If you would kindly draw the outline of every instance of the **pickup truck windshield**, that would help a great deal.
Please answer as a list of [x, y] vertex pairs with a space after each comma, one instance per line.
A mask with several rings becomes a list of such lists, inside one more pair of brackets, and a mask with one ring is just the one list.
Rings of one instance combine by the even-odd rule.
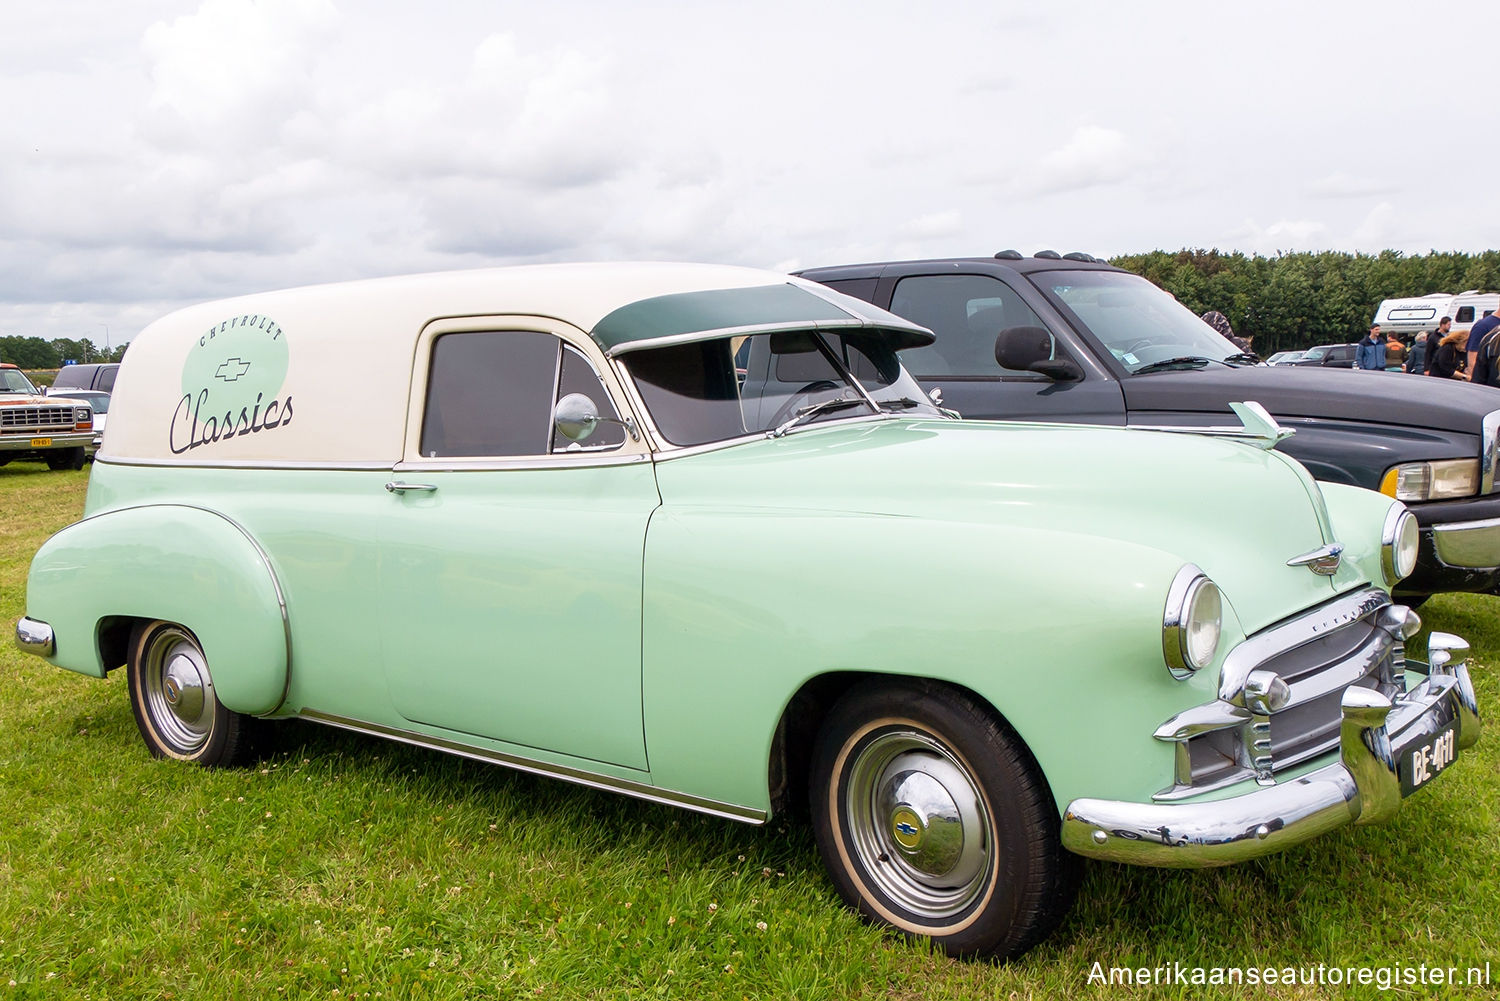
[[693, 446], [829, 420], [867, 418], [882, 411], [924, 416], [941, 415], [898, 361], [894, 351], [879, 334], [830, 335], [807, 330], [709, 339], [627, 352], [621, 355], [659, 432], [674, 445]]
[[1231, 358], [1239, 361], [1240, 348], [1210, 327], [1169, 294], [1140, 276], [1115, 272], [1067, 271], [1034, 273], [1030, 278], [1051, 301], [1083, 325], [1121, 365], [1133, 373], [1149, 368], [1154, 371], [1205, 365]]
[[36, 395], [37, 391], [25, 376], [17, 369], [0, 369], [0, 393], [6, 393], [32, 395]]

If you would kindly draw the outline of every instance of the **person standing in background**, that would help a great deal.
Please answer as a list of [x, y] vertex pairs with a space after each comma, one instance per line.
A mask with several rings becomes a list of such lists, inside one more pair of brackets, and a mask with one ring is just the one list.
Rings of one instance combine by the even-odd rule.
[[1407, 348], [1395, 334], [1390, 334], [1386, 342], [1386, 360], [1388, 369], [1402, 370], [1407, 357]]
[[1435, 377], [1447, 378], [1468, 379], [1462, 367], [1465, 360], [1464, 346], [1467, 335], [1464, 331], [1452, 331], [1440, 341], [1435, 348], [1429, 348], [1432, 358], [1428, 374]]
[[1380, 335], [1380, 325], [1374, 324], [1370, 329], [1368, 337], [1360, 341], [1356, 349], [1355, 368], [1359, 370], [1374, 371], [1384, 371], [1386, 364], [1386, 343]]
[[1500, 324], [1500, 317], [1490, 312], [1473, 324], [1468, 335], [1466, 350], [1467, 354], [1467, 370], [1472, 373], [1476, 364], [1479, 347], [1484, 338]]
[[1408, 354], [1404, 370], [1409, 374], [1425, 374], [1426, 368], [1426, 350], [1428, 335], [1427, 331], [1419, 331]]
[[1440, 319], [1437, 331], [1428, 337], [1428, 347], [1425, 357], [1423, 374], [1430, 374], [1433, 361], [1441, 340], [1447, 337], [1451, 331], [1452, 317], [1445, 316]]

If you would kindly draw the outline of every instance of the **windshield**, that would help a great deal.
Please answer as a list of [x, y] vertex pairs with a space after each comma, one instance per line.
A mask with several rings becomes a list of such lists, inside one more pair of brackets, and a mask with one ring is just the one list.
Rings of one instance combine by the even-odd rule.
[[7, 393], [16, 393], [30, 395], [36, 395], [37, 391], [20, 370], [8, 369], [0, 369], [0, 392]]
[[913, 378], [903, 369], [883, 335], [857, 332], [843, 335], [800, 331], [709, 339], [628, 352], [621, 356], [661, 434], [671, 443], [687, 447], [783, 429], [788, 422], [811, 423], [874, 415], [877, 411], [866, 398], [867, 393], [883, 411], [939, 416], [941, 412], [929, 402]]
[[1174, 297], [1142, 277], [1116, 272], [1038, 272], [1029, 277], [1053, 303], [1072, 315], [1102, 343], [1112, 356], [1132, 373], [1177, 362], [1183, 365], [1219, 362], [1229, 358], [1241, 360], [1241, 349], [1179, 303]]

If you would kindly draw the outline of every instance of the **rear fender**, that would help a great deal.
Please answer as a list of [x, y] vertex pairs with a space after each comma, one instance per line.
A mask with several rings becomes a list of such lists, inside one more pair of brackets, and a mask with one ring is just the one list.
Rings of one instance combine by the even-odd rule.
[[123, 620], [166, 620], [185, 626], [197, 636], [211, 667], [217, 698], [229, 709], [246, 714], [270, 714], [284, 701], [290, 678], [291, 648], [284, 598], [269, 558], [242, 526], [217, 512], [181, 505], [153, 505], [108, 511], [68, 526], [46, 542], [32, 561], [27, 591], [27, 615], [52, 626], [57, 648], [48, 661], [60, 667], [101, 678], [119, 662], [119, 640], [106, 644], [106, 633]]

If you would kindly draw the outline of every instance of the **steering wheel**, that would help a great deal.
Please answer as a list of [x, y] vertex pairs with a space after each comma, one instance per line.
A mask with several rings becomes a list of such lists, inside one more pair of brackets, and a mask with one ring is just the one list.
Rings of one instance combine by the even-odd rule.
[[776, 412], [768, 423], [770, 428], [778, 427], [788, 419], [799, 409], [808, 402], [807, 398], [813, 393], [825, 391], [839, 388], [838, 383], [824, 379], [809, 382], [796, 391]]

